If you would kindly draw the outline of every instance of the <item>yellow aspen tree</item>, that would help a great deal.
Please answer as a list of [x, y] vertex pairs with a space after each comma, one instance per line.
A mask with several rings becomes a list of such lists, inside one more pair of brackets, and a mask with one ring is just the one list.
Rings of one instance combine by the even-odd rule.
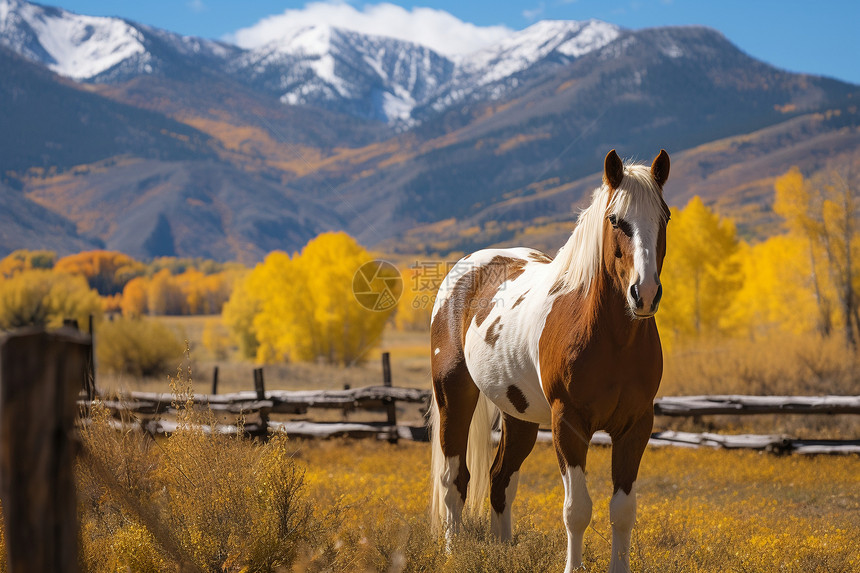
[[806, 257], [809, 263], [811, 283], [816, 302], [819, 331], [826, 336], [832, 331], [832, 320], [833, 302], [830, 296], [824, 292], [822, 284], [828, 271], [820, 274], [819, 269], [826, 266], [826, 261], [822, 260], [825, 255], [823, 247], [824, 225], [820, 203], [799, 169], [795, 166], [783, 175], [777, 178], [774, 183], [774, 212], [783, 217], [789, 232], [803, 238], [806, 243]]
[[136, 276], [143, 274], [144, 268], [142, 264], [125, 254], [112, 251], [97, 250], [95, 251], [88, 251], [64, 257], [57, 261], [54, 270], [71, 274], [84, 276], [92, 288], [96, 289], [101, 295], [110, 295], [122, 292], [125, 283]]
[[721, 218], [704, 204], [699, 197], [694, 197], [682, 210], [673, 209], [670, 223], [667, 228], [667, 255], [661, 278], [665, 294], [657, 317], [662, 328], [678, 338], [718, 335], [722, 333], [720, 319], [727, 310], [740, 286], [739, 263], [735, 256], [738, 246], [735, 226], [731, 220]]
[[163, 269], [152, 277], [148, 284], [147, 293], [147, 303], [149, 314], [157, 316], [160, 315], [178, 315], [186, 313], [184, 306], [184, 297], [181, 289], [175, 279], [167, 269]]
[[263, 262], [252, 271], [236, 279], [234, 283], [234, 287], [229, 299], [224, 305], [222, 311], [222, 320], [224, 324], [230, 331], [241, 355], [245, 358], [255, 358], [259, 345], [254, 324], [255, 318], [260, 311], [263, 293], [256, 292], [253, 286], [253, 276], [262, 268]]
[[101, 304], [98, 294], [90, 288], [83, 277], [43, 270], [30, 270], [18, 273], [14, 277], [0, 281], [0, 330], [4, 330], [31, 325], [54, 327], [62, 326], [64, 318], [77, 319], [82, 326], [91, 314], [99, 319], [101, 315]]
[[123, 315], [130, 318], [137, 318], [148, 313], [148, 280], [144, 277], [138, 277], [131, 280], [126, 284], [122, 294], [121, 309]]
[[724, 329], [751, 337], [765, 336], [775, 331], [791, 332], [797, 334], [811, 332], [817, 329], [817, 303], [812, 282], [809, 260], [806, 256], [807, 248], [806, 239], [796, 234], [788, 234], [774, 237], [752, 246], [742, 243], [737, 256], [739, 261], [742, 286], [735, 296], [722, 322]]
[[394, 319], [396, 328], [401, 331], [414, 330], [429, 330], [431, 313], [435, 294], [435, 289], [426, 288], [423, 270], [419, 267], [406, 270], [402, 272], [403, 293], [398, 303]]
[[5, 257], [0, 262], [0, 277], [10, 278], [16, 274], [26, 270], [42, 269], [47, 270], [51, 269], [55, 265], [57, 258], [56, 252], [48, 251], [34, 251], [22, 249], [14, 251]]
[[281, 252], [270, 253], [246, 278], [238, 283], [223, 311], [224, 323], [236, 334], [242, 351], [248, 353], [253, 347], [256, 359], [261, 362], [294, 361], [320, 361], [331, 364], [352, 365], [363, 361], [367, 353], [380, 342], [382, 332], [394, 306], [378, 311], [365, 308], [354, 295], [353, 282], [356, 272], [374, 258], [350, 236], [341, 232], [322, 234], [308, 243], [302, 251], [291, 258]]
[[[860, 316], [857, 308], [858, 292], [854, 285], [858, 267], [853, 247], [858, 240], [858, 201], [856, 195], [857, 181], [853, 167], [834, 164], [813, 180], [806, 180], [796, 166], [775, 181], [775, 199], [774, 210], [784, 218], [790, 231], [806, 238], [819, 308], [820, 331], [826, 335], [832, 331], [832, 318], [834, 307], [838, 310], [845, 342], [852, 347], [856, 347], [855, 328], [860, 328]], [[833, 288], [827, 292], [821, 287], [826, 276]]]

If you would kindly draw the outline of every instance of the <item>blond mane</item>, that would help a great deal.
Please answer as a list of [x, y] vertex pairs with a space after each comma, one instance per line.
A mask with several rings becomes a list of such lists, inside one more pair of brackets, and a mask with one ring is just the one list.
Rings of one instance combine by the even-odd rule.
[[593, 192], [591, 204], [580, 213], [577, 224], [568, 241], [559, 251], [553, 263], [557, 268], [556, 282], [561, 282], [563, 292], [571, 292], [580, 290], [586, 295], [598, 272], [603, 258], [604, 218], [613, 213], [621, 219], [630, 217], [645, 218], [655, 221], [666, 221], [667, 215], [661, 190], [654, 179], [648, 166], [639, 164], [625, 164], [624, 169], [624, 176], [618, 188], [613, 192], [606, 182]]

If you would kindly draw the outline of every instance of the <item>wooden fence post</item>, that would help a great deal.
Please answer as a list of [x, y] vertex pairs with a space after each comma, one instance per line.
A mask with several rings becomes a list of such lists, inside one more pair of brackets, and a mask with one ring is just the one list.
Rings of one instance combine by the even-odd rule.
[[77, 505], [74, 477], [74, 460], [78, 444], [72, 437], [77, 409], [77, 400], [87, 369], [91, 340], [90, 336], [68, 329], [48, 334], [42, 329], [23, 329], [0, 339], [0, 496], [2, 500], [8, 568], [9, 573], [42, 572], [76, 573], [78, 569], [78, 542]]
[[219, 373], [219, 367], [216, 365], [213, 370], [213, 374], [212, 389], [211, 394], [213, 395], [217, 394], [218, 383]]
[[[382, 404], [385, 404], [387, 412], [387, 423], [391, 429], [389, 433], [389, 443], [397, 443], [398, 439], [396, 412], [396, 404], [392, 397], [385, 397]], [[382, 352], [383, 384], [386, 387], [392, 387], [392, 381], [390, 359], [390, 352]]]
[[94, 348], [95, 348], [94, 319], [92, 313], [88, 318], [88, 330], [90, 335], [91, 343], [89, 347], [88, 360], [88, 374], [85, 380], [85, 388], [88, 401], [92, 402], [96, 396], [96, 378]]
[[[262, 367], [254, 369], [254, 385], [258, 400], [262, 401], [266, 399], [263, 374], [263, 368]], [[259, 411], [260, 422], [261, 426], [259, 434], [265, 437], [268, 433], [269, 413], [269, 408], [261, 407]]]
[[[345, 422], [348, 418], [348, 415], [350, 410], [348, 407], [344, 407], [342, 411], [342, 418]], [[349, 383], [345, 383], [343, 389], [346, 391], [351, 389], [351, 385]]]
[[263, 374], [263, 368], [255, 368], [254, 371], [254, 386], [257, 396], [257, 400], [265, 400], [265, 392]]

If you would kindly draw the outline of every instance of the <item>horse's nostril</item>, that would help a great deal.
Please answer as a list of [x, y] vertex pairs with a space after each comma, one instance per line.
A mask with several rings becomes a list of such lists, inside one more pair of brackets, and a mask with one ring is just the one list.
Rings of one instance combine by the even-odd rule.
[[637, 283], [630, 286], [630, 293], [636, 305], [636, 307], [641, 309], [643, 305], [643, 302], [640, 296], [638, 287]]
[[651, 307], [652, 312], [656, 311], [657, 307], [658, 306], [662, 296], [662, 285], [658, 285], [658, 288]]

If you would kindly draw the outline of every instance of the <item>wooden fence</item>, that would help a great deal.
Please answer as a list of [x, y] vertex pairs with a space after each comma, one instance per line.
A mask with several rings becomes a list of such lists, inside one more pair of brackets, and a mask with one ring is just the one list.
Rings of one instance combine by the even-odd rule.
[[[269, 431], [283, 431], [298, 438], [373, 437], [394, 442], [400, 439], [427, 441], [428, 433], [425, 425], [397, 425], [397, 403], [421, 404], [425, 412], [431, 398], [430, 390], [392, 387], [387, 352], [383, 356], [384, 385], [340, 390], [298, 391], [265, 391], [262, 368], [254, 371], [255, 390], [228, 394], [204, 394], [196, 397], [197, 406], [211, 409], [214, 413], [250, 416], [251, 420], [244, 423], [244, 430], [253, 435], [264, 435]], [[860, 396], [761, 396], [724, 395], [720, 396], [687, 396], [658, 398], [654, 404], [655, 416], [696, 417], [710, 415], [813, 414], [860, 414]], [[755, 434], [731, 435], [669, 431], [659, 431], [652, 434], [649, 444], [656, 447], [670, 445], [685, 447], [720, 447], [730, 449], [751, 449], [783, 454], [860, 453], [860, 440], [802, 440], [779, 434], [759, 435]], [[157, 417], [174, 412], [171, 405], [174, 396], [164, 393], [130, 392], [120, 400], [106, 400], [103, 404], [117, 413], [133, 413], [142, 427], [151, 433], [169, 433], [175, 429], [175, 422]], [[350, 422], [270, 421], [270, 414], [306, 415], [309, 409], [338, 409], [345, 412], [362, 409], [386, 411], [386, 420], [377, 422]], [[593, 444], [608, 444], [612, 441], [606, 433], [599, 432], [592, 439]], [[218, 431], [235, 433], [239, 428], [231, 423], [216, 427]], [[550, 442], [550, 432], [541, 430], [537, 439]], [[217, 370], [213, 382], [213, 389], [217, 388]]]

